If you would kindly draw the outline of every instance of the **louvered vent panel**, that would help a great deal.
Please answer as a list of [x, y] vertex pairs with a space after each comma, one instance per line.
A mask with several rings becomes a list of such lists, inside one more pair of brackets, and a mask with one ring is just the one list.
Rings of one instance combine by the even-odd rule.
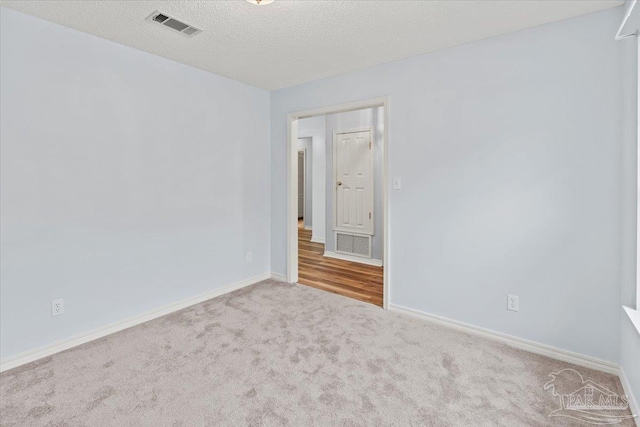
[[371, 236], [347, 234], [348, 233], [336, 232], [336, 252], [366, 257], [371, 257], [370, 248], [371, 250]]
[[147, 21], [152, 22], [165, 27], [171, 29], [184, 35], [189, 37], [197, 34], [203, 31], [201, 30], [159, 11], [156, 11], [147, 17]]
[[336, 249], [340, 252], [353, 253], [353, 236], [340, 233], [337, 233], [337, 240]]
[[187, 27], [183, 32], [184, 34], [189, 35], [189, 36], [201, 31], [193, 27]]
[[370, 256], [369, 249], [369, 236], [353, 236], [353, 253], [356, 254], [366, 256]]

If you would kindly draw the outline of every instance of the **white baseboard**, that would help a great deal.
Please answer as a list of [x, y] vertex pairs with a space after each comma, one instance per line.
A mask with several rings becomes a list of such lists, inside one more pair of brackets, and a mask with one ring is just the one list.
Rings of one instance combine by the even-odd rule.
[[0, 361], [0, 373], [14, 368], [86, 343], [160, 317], [208, 300], [231, 292], [267, 279], [271, 277], [271, 273], [264, 273], [264, 274], [213, 290], [204, 294], [186, 299], [140, 315], [131, 317], [94, 330], [79, 334], [67, 339], [61, 340], [46, 346]]
[[389, 309], [396, 312], [402, 313], [434, 323], [442, 325], [468, 333], [501, 342], [509, 346], [569, 363], [588, 368], [615, 375], [620, 375], [620, 366], [614, 363], [583, 355], [536, 342], [513, 336], [435, 315], [393, 304], [390, 304]]
[[310, 241], [314, 243], [316, 243], [325, 244], [325, 240], [324, 238], [312, 237]]
[[325, 251], [323, 256], [346, 261], [355, 262], [380, 267], [384, 264], [382, 261], [377, 259], [367, 258], [338, 253], [330, 251]]
[[635, 416], [634, 420], [635, 420], [637, 426], [640, 426], [639, 421], [640, 423], [640, 407], [634, 395], [630, 385], [623, 369], [620, 368], [619, 376], [624, 392], [627, 397], [629, 406], [631, 413]]
[[277, 273], [272, 272], [271, 275], [271, 279], [282, 282], [287, 282], [287, 277], [288, 276]]

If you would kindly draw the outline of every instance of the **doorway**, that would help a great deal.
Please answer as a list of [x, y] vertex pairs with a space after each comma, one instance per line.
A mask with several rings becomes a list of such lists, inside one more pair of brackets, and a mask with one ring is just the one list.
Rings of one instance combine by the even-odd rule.
[[298, 221], [303, 224], [305, 216], [305, 189], [306, 185], [305, 174], [305, 154], [304, 150], [299, 150], [298, 153]]
[[[388, 197], [389, 188], [387, 152], [388, 148], [388, 98], [378, 98], [371, 100], [309, 110], [288, 115], [288, 196], [287, 281], [291, 283], [297, 282], [372, 303], [387, 308], [389, 302], [390, 288], [389, 280]], [[312, 239], [310, 231], [300, 221], [300, 186], [305, 186], [304, 177], [300, 177], [301, 170], [298, 146], [298, 125], [311, 118], [338, 116], [342, 113], [355, 113], [369, 109], [381, 111], [379, 126], [352, 128], [326, 126], [334, 131], [326, 135], [327, 148], [326, 159], [327, 172], [326, 189], [326, 221], [316, 224], [323, 229], [323, 238]], [[313, 193], [314, 207], [314, 229], [319, 206], [315, 206], [317, 195]], [[314, 189], [316, 186], [317, 171], [313, 170]], [[373, 150], [378, 170], [374, 174]], [[372, 246], [376, 246], [377, 256], [373, 257]], [[317, 145], [313, 149], [314, 157], [317, 152]]]

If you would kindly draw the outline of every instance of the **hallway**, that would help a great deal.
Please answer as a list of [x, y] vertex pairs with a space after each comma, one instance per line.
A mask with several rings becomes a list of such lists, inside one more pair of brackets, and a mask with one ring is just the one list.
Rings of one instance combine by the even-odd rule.
[[323, 256], [325, 248], [323, 244], [311, 242], [311, 230], [305, 230], [299, 221], [298, 233], [299, 283], [376, 305], [382, 307], [383, 297], [383, 268], [359, 263], [340, 260]]

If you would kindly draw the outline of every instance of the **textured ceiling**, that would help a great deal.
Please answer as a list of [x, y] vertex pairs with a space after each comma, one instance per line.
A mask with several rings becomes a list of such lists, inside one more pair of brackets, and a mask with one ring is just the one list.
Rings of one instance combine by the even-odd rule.
[[[623, 0], [554, 1], [550, 0], [479, 1], [329, 0], [277, 0], [270, 5], [256, 6], [243, 0], [183, 1], [2, 1], [1, 5], [88, 33], [256, 86], [272, 90], [514, 31], [583, 14], [621, 5]], [[144, 20], [157, 9], [205, 31], [191, 38]]]

